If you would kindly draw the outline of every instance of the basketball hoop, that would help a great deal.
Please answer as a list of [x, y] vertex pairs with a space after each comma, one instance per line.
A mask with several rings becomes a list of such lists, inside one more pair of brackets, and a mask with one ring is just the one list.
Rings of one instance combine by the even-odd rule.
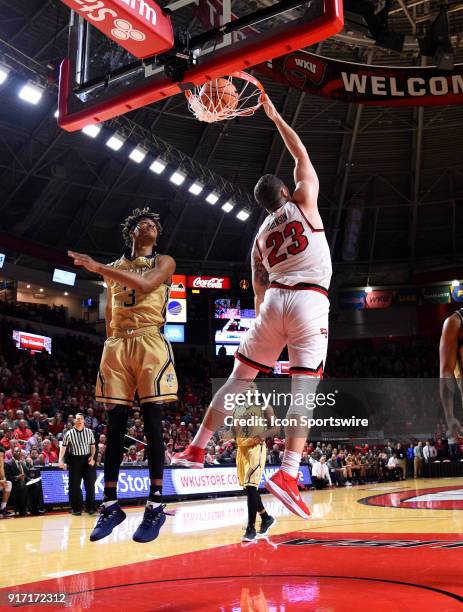
[[213, 80], [192, 90], [185, 91], [189, 109], [198, 120], [209, 123], [245, 116], [252, 116], [260, 107], [262, 103], [262, 95], [266, 93], [263, 86], [255, 77], [245, 72], [233, 72], [230, 76]]

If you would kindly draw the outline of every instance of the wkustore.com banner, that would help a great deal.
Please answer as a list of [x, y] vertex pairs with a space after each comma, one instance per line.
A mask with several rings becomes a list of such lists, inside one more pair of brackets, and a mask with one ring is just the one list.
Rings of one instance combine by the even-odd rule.
[[[169, 496], [210, 495], [242, 491], [238, 481], [236, 467], [222, 467], [198, 469], [164, 469], [163, 494]], [[126, 467], [121, 469], [118, 482], [118, 497], [123, 500], [143, 498], [148, 496], [150, 482], [148, 469], [143, 467]], [[41, 472], [44, 503], [48, 505], [59, 504], [67, 504], [69, 499], [69, 481], [68, 472], [64, 470], [44, 468]], [[103, 469], [97, 469], [97, 476], [95, 486], [95, 495], [97, 500], [102, 500], [104, 487]], [[310, 474], [307, 466], [300, 466], [299, 478], [301, 483], [307, 487], [311, 484]], [[280, 468], [276, 467], [265, 467], [260, 487], [264, 489], [264, 483]]]
[[279, 58], [258, 66], [257, 70], [275, 81], [309, 93], [343, 101], [373, 105], [396, 106], [450, 105], [463, 103], [463, 64], [456, 65], [453, 71], [445, 72], [433, 67], [387, 67], [352, 63], [323, 57], [303, 51], [299, 51], [285, 57]]

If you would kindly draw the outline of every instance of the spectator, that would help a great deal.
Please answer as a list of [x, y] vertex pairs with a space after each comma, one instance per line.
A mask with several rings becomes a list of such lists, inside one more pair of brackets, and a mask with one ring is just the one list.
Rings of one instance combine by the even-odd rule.
[[274, 465], [279, 465], [281, 464], [280, 457], [280, 448], [278, 444], [274, 444], [272, 450], [269, 454], [269, 464]]
[[58, 463], [58, 456], [56, 452], [52, 448], [52, 443], [48, 438], [43, 440], [41, 457], [43, 458], [44, 465], [53, 464]]
[[0, 444], [0, 490], [2, 494], [2, 500], [0, 503], [0, 516], [3, 518], [8, 518], [13, 515], [7, 511], [7, 505], [11, 492], [12, 488], [12, 484], [10, 480], [7, 480], [5, 469], [4, 456], [5, 458], [5, 450]]
[[401, 480], [405, 479], [402, 467], [400, 466], [395, 451], [394, 454], [389, 458], [386, 466], [389, 473], [393, 478], [397, 478]]
[[49, 429], [50, 433], [56, 436], [61, 433], [63, 432], [64, 427], [64, 423], [62, 419], [62, 415], [63, 416], [61, 412], [56, 412], [54, 417], [52, 418], [50, 422]]
[[423, 446], [421, 440], [414, 446], [414, 478], [420, 478], [422, 473], [423, 453]]
[[36, 411], [35, 411], [32, 416], [32, 417], [28, 422], [30, 430], [34, 433], [40, 430], [41, 421], [40, 420], [40, 412]]
[[397, 462], [398, 466], [402, 469], [402, 474], [403, 478], [405, 477], [406, 473], [406, 452], [402, 447], [401, 443], [397, 443], [396, 447], [395, 456], [396, 454]]
[[423, 457], [425, 462], [428, 463], [432, 462], [436, 459], [437, 455], [437, 452], [435, 448], [431, 443], [428, 439], [423, 450]]
[[346, 480], [344, 476], [344, 467], [338, 467], [337, 456], [334, 450], [330, 458], [327, 463], [332, 483], [338, 486], [344, 485], [344, 481]]
[[137, 449], [135, 445], [133, 445], [128, 448], [128, 450], [126, 454], [126, 462], [129, 463], [133, 463], [137, 461]]
[[4, 435], [0, 440], [0, 446], [7, 452], [10, 448], [10, 443], [13, 438], [13, 431], [12, 427], [9, 427], [4, 434]]
[[459, 444], [458, 446], [459, 430], [458, 423], [454, 423], [452, 427], [447, 431], [447, 437], [448, 447], [450, 459], [454, 461], [458, 461], [459, 457]]
[[325, 456], [321, 456], [320, 461], [316, 462], [312, 465], [312, 482], [316, 489], [322, 489], [329, 485], [332, 486], [330, 472], [326, 464], [326, 460]]
[[27, 427], [27, 423], [25, 419], [21, 419], [18, 423], [18, 427], [15, 429], [14, 434], [14, 438], [26, 441], [30, 438], [32, 437], [32, 431], [28, 428]]
[[30, 504], [31, 510], [34, 514], [38, 514], [40, 509], [39, 505], [38, 488], [34, 485], [26, 486], [26, 484], [31, 478], [28, 466], [25, 461], [21, 459], [21, 451], [18, 446], [15, 450], [12, 459], [6, 462], [6, 473], [7, 477], [12, 483], [12, 502], [16, 513], [20, 516], [27, 516], [27, 509]]
[[408, 447], [407, 450], [407, 476], [409, 477], [413, 477], [414, 473], [414, 446], [413, 442], [410, 442]]

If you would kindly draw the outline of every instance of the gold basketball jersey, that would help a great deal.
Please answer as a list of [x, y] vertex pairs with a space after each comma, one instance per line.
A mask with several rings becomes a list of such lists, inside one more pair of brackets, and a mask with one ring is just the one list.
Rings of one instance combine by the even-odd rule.
[[[150, 326], [164, 326], [170, 292], [170, 288], [167, 284], [163, 284], [158, 288], [148, 292], [137, 291], [126, 287], [117, 282], [108, 280], [108, 285], [111, 289], [112, 301], [112, 317], [110, 326], [113, 331], [125, 331], [129, 329], [138, 329]], [[141, 257], [131, 260], [124, 255], [119, 259], [109, 265], [115, 268], [142, 275], [155, 267], [156, 263], [156, 255], [149, 257]]]
[[[253, 446], [260, 443], [252, 439], [268, 430], [267, 420], [265, 417], [261, 406], [252, 406], [240, 406], [236, 408], [233, 414], [233, 419], [236, 436], [236, 441], [238, 446]], [[245, 420], [247, 423], [240, 424], [238, 420]]]

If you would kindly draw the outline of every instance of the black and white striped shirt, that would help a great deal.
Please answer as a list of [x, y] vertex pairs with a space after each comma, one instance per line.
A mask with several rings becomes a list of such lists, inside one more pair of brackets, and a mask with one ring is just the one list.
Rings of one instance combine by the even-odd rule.
[[95, 440], [93, 431], [85, 427], [81, 430], [77, 430], [75, 426], [64, 434], [62, 446], [67, 449], [70, 454], [82, 456], [91, 454], [90, 445], [95, 445]]

